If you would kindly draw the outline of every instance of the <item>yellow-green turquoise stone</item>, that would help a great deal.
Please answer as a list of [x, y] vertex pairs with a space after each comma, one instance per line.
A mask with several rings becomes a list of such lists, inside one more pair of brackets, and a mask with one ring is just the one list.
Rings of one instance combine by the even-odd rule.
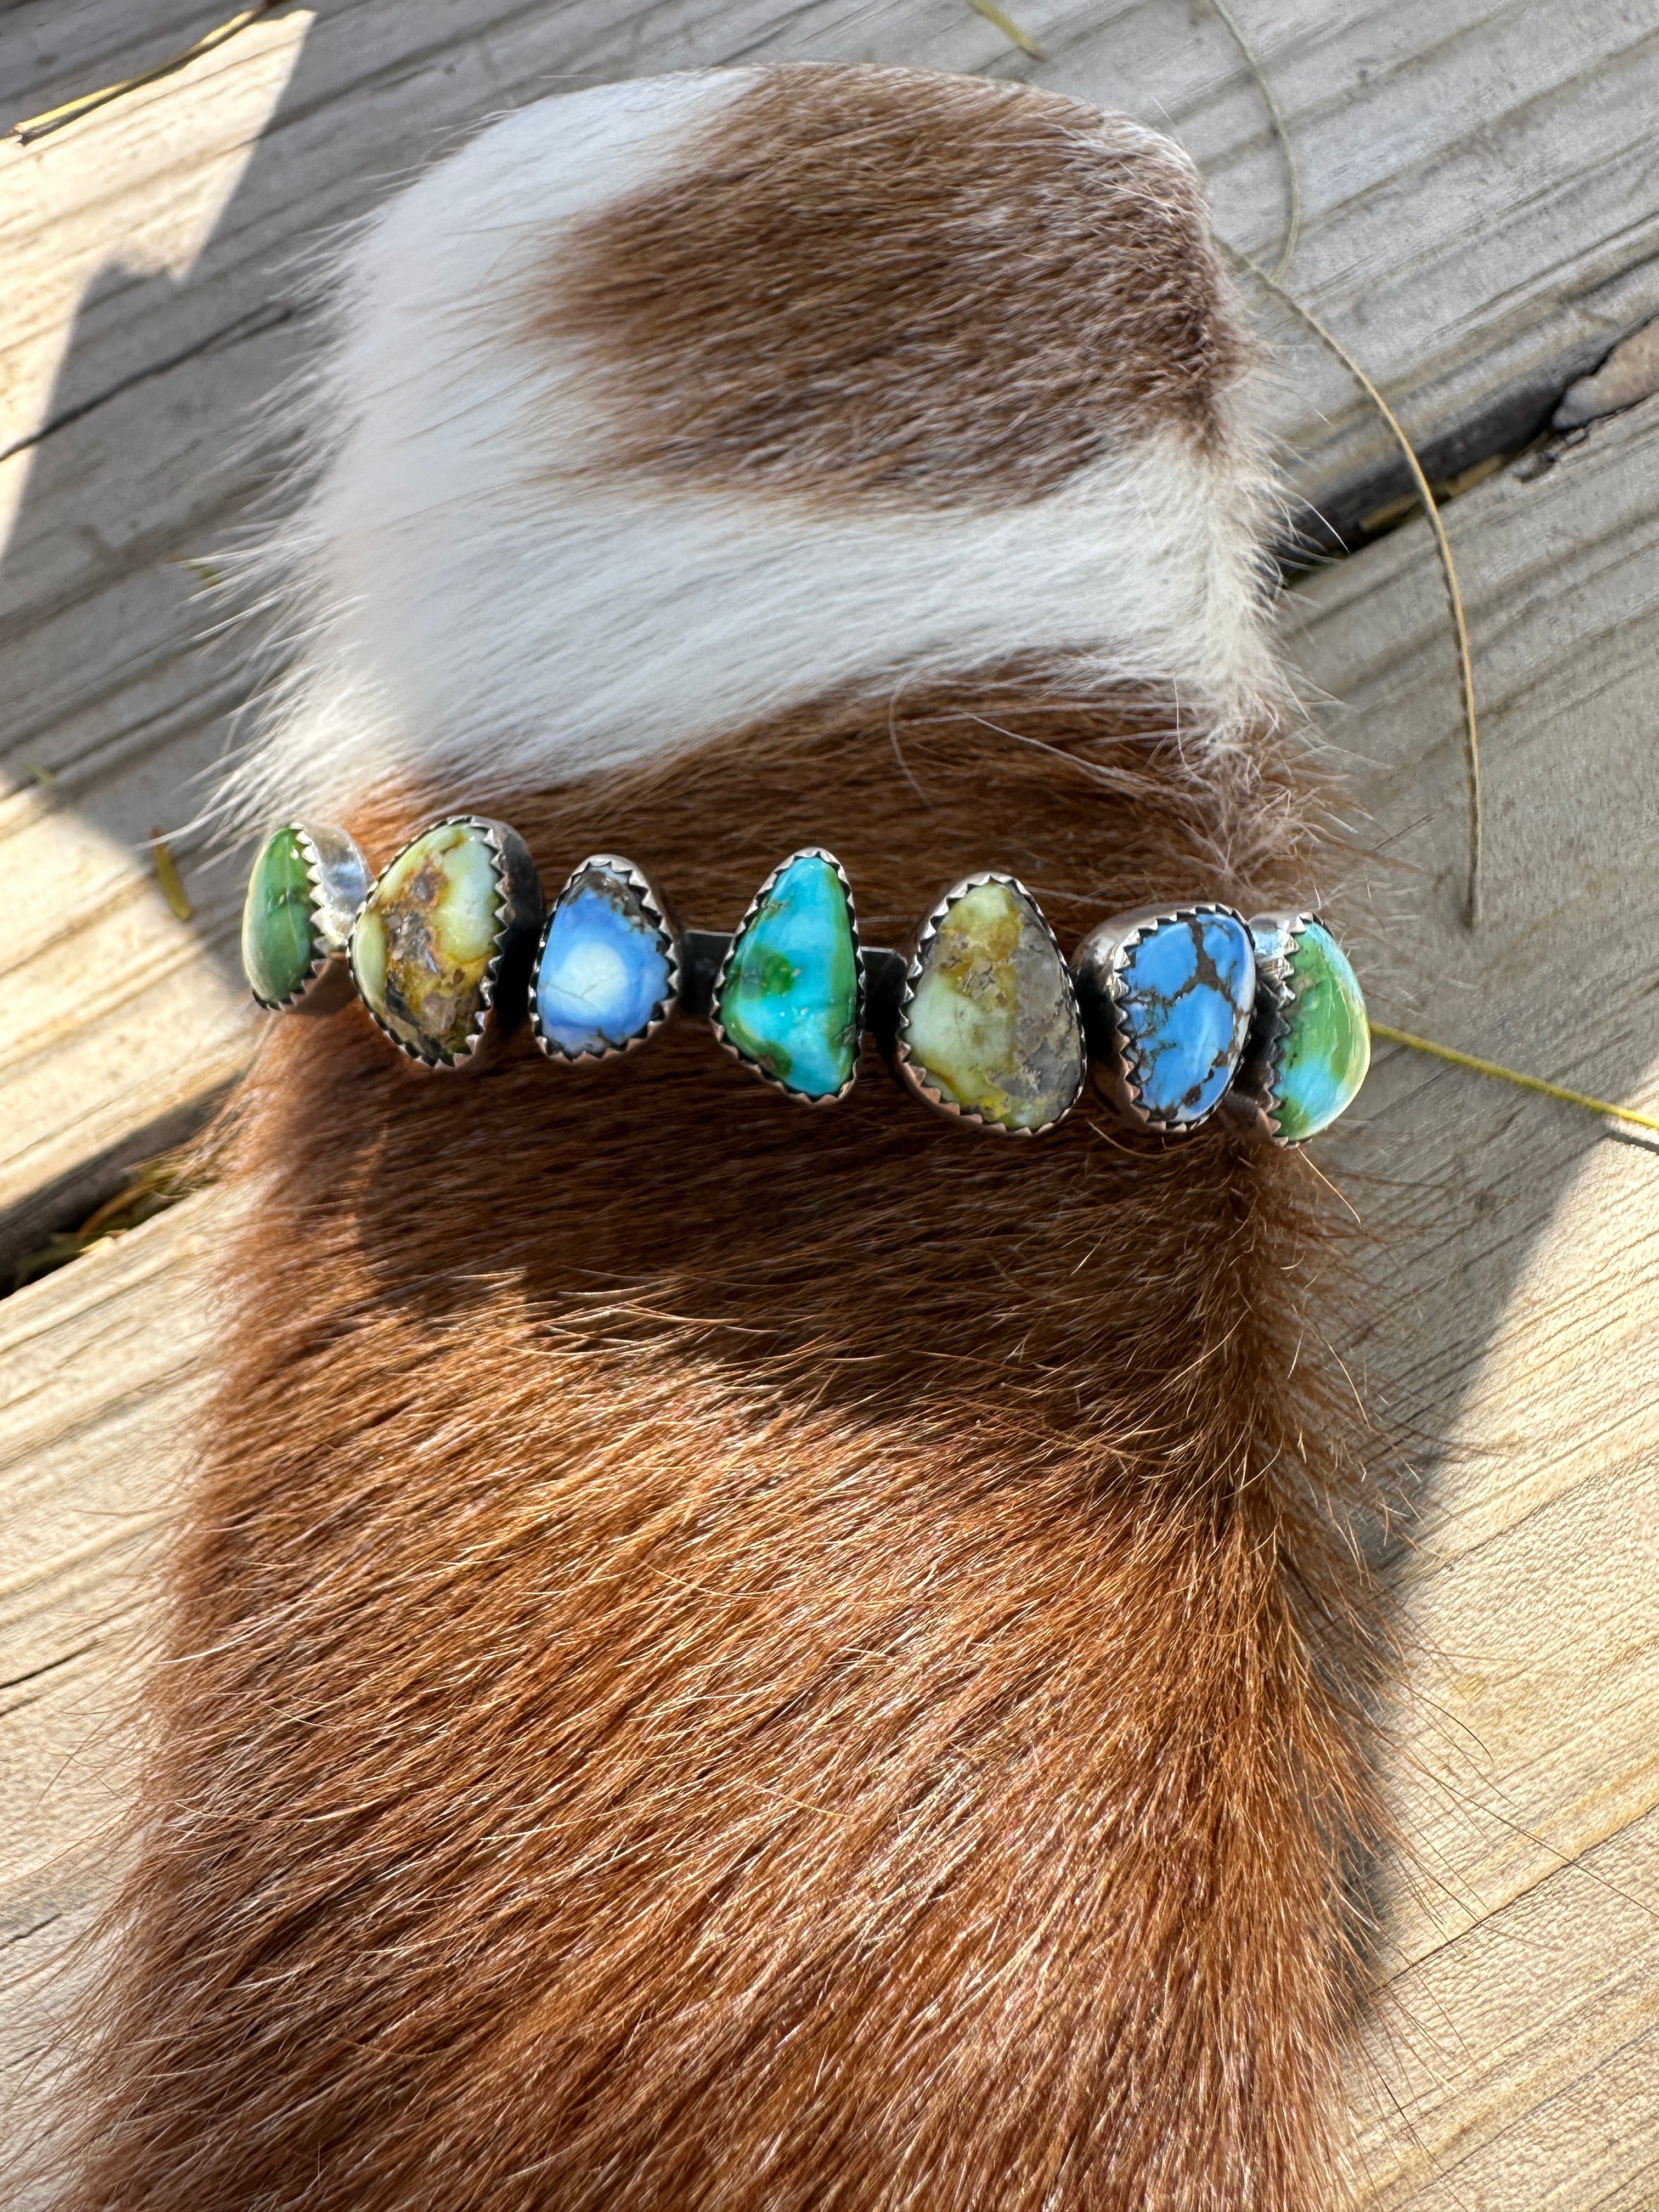
[[309, 978], [321, 948], [313, 915], [313, 884], [297, 830], [287, 825], [272, 834], [258, 855], [250, 878], [242, 921], [241, 952], [245, 974], [254, 997], [265, 1006], [281, 1006], [291, 1000]]
[[351, 933], [350, 960], [358, 990], [369, 1007], [400, 1040], [426, 1060], [454, 1059], [468, 1051], [483, 1003], [483, 984], [496, 945], [501, 905], [495, 856], [483, 829], [464, 820], [440, 824], [407, 846], [379, 878]]
[[781, 1085], [806, 1097], [834, 1097], [853, 1077], [860, 1041], [857, 1031], [858, 972], [853, 917], [839, 872], [831, 862], [814, 854], [801, 854], [783, 865], [732, 946], [716, 1012], [724, 1034], [742, 1056]]
[[1030, 901], [1012, 884], [993, 882], [970, 888], [952, 903], [925, 956], [898, 1031], [912, 1065], [945, 1100], [1011, 1131], [1039, 1129], [1060, 1119], [1075, 1102], [1085, 1075], [1083, 1044], [1068, 978], [1051, 934]]
[[1297, 935], [1290, 958], [1291, 1003], [1285, 1012], [1289, 1028], [1282, 1041], [1273, 1088], [1273, 1112], [1281, 1141], [1297, 1143], [1326, 1129], [1345, 1111], [1362, 1086], [1370, 1065], [1370, 1042], [1364, 1000], [1352, 966], [1334, 939], [1320, 923], [1311, 922]]

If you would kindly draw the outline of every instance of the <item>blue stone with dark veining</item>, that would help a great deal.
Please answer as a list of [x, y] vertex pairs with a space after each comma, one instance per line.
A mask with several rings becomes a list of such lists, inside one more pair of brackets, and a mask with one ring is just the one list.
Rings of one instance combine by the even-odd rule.
[[1247, 927], [1231, 915], [1202, 912], [1149, 928], [1129, 953], [1121, 974], [1118, 1018], [1139, 1065], [1136, 1073], [1143, 1109], [1166, 1122], [1182, 1126], [1200, 1121], [1218, 1105], [1234, 1073], [1248, 1032], [1255, 987], [1255, 954]]
[[608, 868], [589, 866], [562, 893], [550, 921], [533, 983], [538, 1025], [544, 1037], [566, 1056], [597, 1055], [624, 1047], [663, 1013], [671, 994], [669, 939], [625, 878]]

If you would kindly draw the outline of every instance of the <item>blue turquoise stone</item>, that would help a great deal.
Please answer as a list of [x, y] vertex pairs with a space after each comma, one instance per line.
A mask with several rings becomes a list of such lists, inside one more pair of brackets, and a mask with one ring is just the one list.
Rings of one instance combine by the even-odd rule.
[[831, 861], [813, 853], [796, 854], [779, 869], [732, 945], [715, 1012], [726, 1041], [763, 1074], [793, 1092], [813, 1098], [835, 1097], [852, 1080], [859, 1047], [857, 949], [851, 908], [839, 871]]
[[611, 868], [592, 865], [580, 871], [560, 896], [549, 922], [532, 985], [540, 1035], [564, 1057], [597, 1056], [623, 1048], [663, 1015], [672, 997], [671, 941], [664, 927], [651, 916], [631, 883]]
[[1200, 1121], [1218, 1105], [1235, 1071], [1247, 1035], [1255, 988], [1255, 955], [1249, 933], [1243, 921], [1225, 914], [1204, 912], [1153, 926], [1133, 946], [1121, 972], [1118, 1018], [1129, 1048], [1142, 1109], [1168, 1125], [1186, 1125]]

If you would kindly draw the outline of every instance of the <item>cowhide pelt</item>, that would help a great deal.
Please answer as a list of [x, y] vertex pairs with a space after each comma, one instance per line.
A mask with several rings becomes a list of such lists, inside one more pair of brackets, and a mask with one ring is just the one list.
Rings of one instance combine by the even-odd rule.
[[[142, 1802], [59, 2177], [65, 2212], [866, 2212], [1233, 2207], [1325, 2212], [1343, 2200], [1339, 2059], [1364, 1984], [1352, 1864], [1379, 1826], [1364, 1717], [1384, 1647], [1350, 1532], [1363, 1433], [1329, 1340], [1334, 1202], [1314, 1165], [1213, 1126], [1183, 1145], [1125, 1137], [1092, 1100], [1038, 1143], [994, 1142], [933, 1117], [872, 1066], [843, 1106], [815, 1115], [751, 1080], [692, 1022], [592, 1071], [550, 1067], [523, 1037], [484, 1074], [426, 1076], [351, 1011], [273, 1025], [219, 1144], [252, 1207], [226, 1260], [222, 1373], [175, 1556]], [[551, 886], [596, 848], [647, 866], [696, 926], [731, 928], [766, 871], [804, 842], [840, 854], [867, 943], [896, 943], [950, 882], [985, 866], [1018, 872], [1071, 944], [1102, 914], [1172, 896], [1303, 903], [1323, 884], [1322, 798], [1267, 635], [1272, 490], [1237, 398], [1243, 360], [1192, 165], [1159, 136], [1056, 96], [984, 81], [829, 66], [731, 71], [583, 91], [500, 121], [385, 208], [340, 257], [337, 343], [309, 389], [310, 489], [271, 550], [307, 634], [302, 666], [227, 800], [244, 819], [339, 818], [380, 866], [423, 819], [471, 808], [514, 823]]]

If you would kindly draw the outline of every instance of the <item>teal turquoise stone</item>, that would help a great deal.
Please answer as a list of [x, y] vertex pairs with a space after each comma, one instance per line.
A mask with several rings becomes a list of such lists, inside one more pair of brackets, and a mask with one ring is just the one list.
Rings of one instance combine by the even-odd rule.
[[1133, 945], [1121, 971], [1117, 1018], [1131, 1049], [1131, 1064], [1143, 1109], [1169, 1126], [1188, 1126], [1206, 1117], [1219, 1103], [1235, 1071], [1247, 1036], [1255, 990], [1255, 953], [1244, 922], [1225, 914], [1203, 912], [1153, 926]]
[[715, 1012], [725, 1036], [741, 1056], [780, 1085], [810, 1098], [835, 1097], [852, 1080], [859, 1048], [857, 956], [853, 914], [839, 872], [832, 861], [805, 853], [783, 864], [732, 944]]
[[665, 1013], [671, 998], [671, 942], [664, 927], [648, 914], [637, 891], [625, 877], [605, 866], [590, 866], [581, 870], [560, 896], [547, 927], [533, 984], [538, 1031], [565, 1056], [599, 1055], [623, 1048]]
[[1297, 1143], [1326, 1129], [1345, 1111], [1362, 1086], [1370, 1062], [1370, 1030], [1364, 998], [1351, 963], [1330, 933], [1315, 921], [1296, 935], [1288, 961], [1290, 1000], [1283, 1012], [1287, 1026], [1280, 1043], [1273, 1080], [1271, 1109], [1281, 1143]]
[[1036, 1132], [1056, 1123], [1075, 1103], [1085, 1077], [1084, 1046], [1072, 987], [1051, 933], [1030, 896], [1015, 884], [995, 880], [969, 887], [951, 901], [912, 980], [899, 1030], [908, 1066], [945, 1103], [1011, 1133]]
[[241, 951], [245, 974], [254, 997], [265, 1006], [281, 1006], [293, 999], [310, 977], [321, 949], [313, 914], [315, 889], [299, 832], [287, 825], [270, 836], [257, 856], [249, 882], [242, 921]]

